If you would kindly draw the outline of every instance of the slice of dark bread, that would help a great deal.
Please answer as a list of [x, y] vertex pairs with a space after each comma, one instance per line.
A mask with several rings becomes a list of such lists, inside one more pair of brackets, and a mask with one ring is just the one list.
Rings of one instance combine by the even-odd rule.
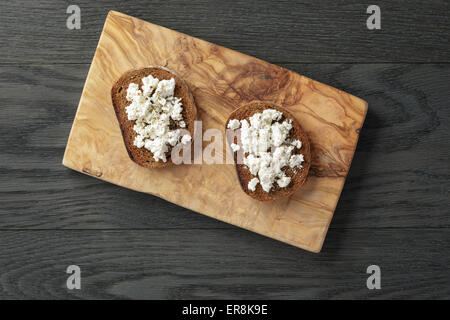
[[[260, 201], [269, 201], [290, 196], [305, 183], [311, 163], [311, 159], [310, 144], [307, 136], [298, 122], [291, 113], [284, 108], [274, 103], [269, 102], [255, 101], [241, 107], [232, 112], [225, 124], [226, 131], [230, 120], [235, 119], [241, 120], [249, 118], [256, 113], [260, 113], [267, 109], [274, 109], [283, 113], [283, 116], [279, 122], [283, 122], [286, 119], [292, 119], [292, 128], [288, 138], [294, 140], [299, 139], [302, 143], [301, 149], [294, 148], [292, 154], [304, 154], [304, 161], [301, 168], [295, 168], [296, 172], [288, 166], [283, 168], [284, 173], [292, 179], [287, 187], [280, 188], [275, 182], [270, 192], [265, 192], [262, 188], [261, 184], [257, 184], [255, 191], [248, 190], [248, 183], [254, 177], [249, 170], [244, 164], [238, 164], [237, 159], [237, 152], [234, 153], [234, 160], [238, 178], [243, 191], [251, 197]], [[227, 141], [230, 143], [237, 143], [237, 141]]]
[[[186, 129], [190, 132], [192, 139], [194, 136], [194, 122], [196, 118], [197, 111], [194, 99], [187, 85], [182, 78], [172, 71], [164, 67], [151, 66], [138, 69], [129, 70], [118, 79], [112, 88], [111, 93], [112, 102], [122, 133], [124, 142], [129, 155], [132, 160], [143, 167], [154, 168], [166, 167], [172, 163], [170, 155], [171, 147], [166, 155], [167, 159], [166, 162], [154, 160], [152, 152], [147, 149], [135, 147], [133, 143], [137, 134], [133, 129], [135, 122], [134, 120], [129, 120], [126, 112], [126, 108], [130, 103], [126, 98], [128, 87], [130, 83], [137, 83], [141, 88], [143, 78], [150, 75], [161, 80], [166, 80], [175, 79], [175, 85], [174, 96], [180, 98], [183, 106], [182, 116], [186, 124]], [[175, 127], [170, 129], [177, 129]]]

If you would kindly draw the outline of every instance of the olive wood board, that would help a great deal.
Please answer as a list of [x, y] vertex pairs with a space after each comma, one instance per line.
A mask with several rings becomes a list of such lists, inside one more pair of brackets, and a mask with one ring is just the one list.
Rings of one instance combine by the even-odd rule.
[[[345, 92], [302, 76], [294, 72], [241, 53], [114, 11], [109, 11], [84, 87], [65, 151], [63, 164], [72, 169], [126, 188], [154, 195], [191, 210], [313, 252], [320, 251], [352, 161], [360, 131], [367, 111], [367, 102]], [[198, 120], [202, 121], [203, 131], [213, 128], [219, 129], [225, 137], [224, 126], [227, 117], [235, 108], [255, 100], [272, 101], [285, 107], [295, 116], [308, 135], [311, 143], [312, 162], [307, 182], [291, 197], [270, 202], [260, 202], [249, 197], [241, 189], [233, 164], [183, 164], [160, 169], [149, 169], [139, 166], [129, 158], [113, 108], [110, 93], [114, 82], [127, 70], [151, 65], [164, 66], [178, 73], [186, 82], [193, 94], [198, 110]], [[225, 138], [222, 153], [230, 152]]]

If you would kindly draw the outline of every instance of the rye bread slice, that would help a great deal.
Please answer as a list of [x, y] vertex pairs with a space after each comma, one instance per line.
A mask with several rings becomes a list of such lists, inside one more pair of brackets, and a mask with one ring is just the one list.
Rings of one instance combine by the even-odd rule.
[[[237, 175], [241, 186], [244, 192], [254, 199], [261, 201], [269, 201], [290, 196], [305, 183], [311, 163], [310, 143], [306, 134], [294, 116], [284, 108], [274, 103], [270, 102], [255, 101], [245, 105], [237, 109], [231, 113], [225, 124], [225, 130], [230, 120], [235, 119], [241, 120], [249, 118], [256, 113], [262, 112], [266, 109], [274, 109], [283, 113], [280, 123], [286, 119], [292, 119], [292, 128], [290, 132], [289, 138], [293, 140], [297, 139], [301, 141], [302, 145], [301, 149], [294, 148], [292, 154], [304, 154], [303, 169], [295, 168], [295, 170], [288, 167], [283, 168], [287, 176], [291, 177], [291, 181], [287, 187], [281, 188], [275, 183], [270, 192], [265, 192], [259, 182], [254, 192], [248, 189], [248, 183], [254, 177], [245, 165], [237, 163], [237, 152], [234, 153], [234, 158]], [[237, 143], [237, 141], [227, 141], [230, 143]]]
[[[187, 85], [182, 78], [172, 71], [164, 67], [153, 66], [137, 69], [129, 70], [119, 78], [112, 88], [111, 92], [111, 96], [116, 116], [122, 132], [124, 142], [129, 155], [132, 160], [143, 167], [152, 168], [158, 168], [165, 167], [173, 163], [170, 156], [172, 147], [166, 154], [167, 158], [167, 162], [157, 161], [153, 158], [153, 153], [147, 149], [135, 147], [133, 143], [137, 134], [133, 129], [135, 122], [134, 120], [128, 120], [127, 114], [125, 109], [130, 103], [126, 98], [127, 89], [130, 83], [136, 83], [141, 87], [143, 78], [150, 75], [161, 80], [166, 80], [175, 79], [175, 85], [174, 96], [182, 99], [183, 108], [182, 115], [186, 125], [185, 129], [189, 131], [193, 139], [194, 135], [194, 122], [196, 118], [197, 111], [194, 99]], [[175, 125], [172, 129], [177, 129]]]

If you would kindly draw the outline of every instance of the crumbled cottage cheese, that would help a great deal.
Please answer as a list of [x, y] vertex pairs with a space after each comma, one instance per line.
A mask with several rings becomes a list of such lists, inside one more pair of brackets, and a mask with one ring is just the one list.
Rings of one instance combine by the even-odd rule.
[[171, 119], [178, 126], [182, 128], [186, 127], [182, 114], [183, 107], [180, 98], [174, 97], [175, 82], [174, 78], [167, 80], [160, 80], [150, 75], [141, 79], [143, 84], [140, 90], [138, 83], [130, 83], [127, 92], [126, 99], [132, 103], [126, 107], [126, 112], [129, 120], [134, 120], [135, 124], [133, 128], [137, 135], [134, 141], [134, 145], [139, 148], [145, 148], [153, 153], [153, 158], [157, 161], [161, 160], [167, 162], [166, 153], [169, 151], [169, 147], [174, 147], [179, 144], [186, 144], [191, 142], [191, 136], [187, 134], [182, 135], [182, 129], [171, 130], [170, 125]]
[[[248, 189], [252, 191], [256, 191], [256, 186], [259, 182], [262, 188], [265, 192], [269, 192], [273, 187], [275, 182], [281, 188], [287, 187], [291, 180], [282, 169], [288, 166], [293, 169], [298, 168], [302, 168], [302, 163], [304, 159], [302, 154], [292, 154], [295, 148], [300, 149], [302, 145], [300, 140], [290, 141], [288, 137], [292, 126], [292, 120], [286, 120], [279, 122], [282, 117], [282, 112], [272, 109], [266, 109], [261, 113], [257, 113], [250, 117], [248, 122], [246, 119], [240, 121], [236, 119], [230, 120], [227, 127], [232, 130], [241, 129], [241, 139], [244, 156], [243, 162], [254, 177], [248, 184]], [[240, 149], [232, 145], [230, 146], [234, 152]]]

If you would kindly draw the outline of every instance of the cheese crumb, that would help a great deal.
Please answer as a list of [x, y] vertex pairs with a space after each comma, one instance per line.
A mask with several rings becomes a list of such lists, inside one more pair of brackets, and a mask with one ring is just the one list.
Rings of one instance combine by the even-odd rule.
[[252, 191], [255, 191], [256, 190], [256, 186], [259, 182], [258, 178], [253, 178], [249, 181], [248, 185], [248, 189]]
[[301, 149], [302, 145], [302, 142], [299, 140], [295, 140], [291, 142], [291, 146], [292, 145], [298, 149]]
[[231, 119], [233, 120], [230, 120], [227, 127], [230, 129], [234, 130], [239, 128], [240, 127], [240, 123], [239, 120], [235, 119]]
[[237, 144], [233, 143], [230, 145], [232, 150], [234, 151], [232, 152], [236, 152], [236, 151], [240, 150], [240, 146]]
[[295, 154], [291, 156], [289, 160], [289, 164], [290, 168], [296, 168], [294, 167], [302, 168], [302, 167], [301, 163], [304, 162], [304, 158], [303, 154]]
[[183, 110], [181, 99], [174, 96], [175, 84], [175, 79], [165, 80], [160, 80], [150, 75], [142, 79], [142, 87], [135, 83], [130, 83], [127, 90], [126, 99], [131, 103], [126, 107], [127, 119], [136, 121], [133, 129], [137, 134], [133, 144], [139, 148], [145, 148], [152, 152], [155, 161], [167, 161], [166, 155], [170, 147], [174, 147], [179, 144], [187, 144], [192, 140], [190, 135], [182, 135], [182, 129], [170, 129], [171, 121], [181, 128], [185, 128], [186, 124], [183, 120], [182, 112]]
[[283, 188], [288, 186], [291, 180], [291, 178], [286, 176], [284, 177], [283, 177], [277, 180], [277, 185], [278, 183], [279, 187]]

